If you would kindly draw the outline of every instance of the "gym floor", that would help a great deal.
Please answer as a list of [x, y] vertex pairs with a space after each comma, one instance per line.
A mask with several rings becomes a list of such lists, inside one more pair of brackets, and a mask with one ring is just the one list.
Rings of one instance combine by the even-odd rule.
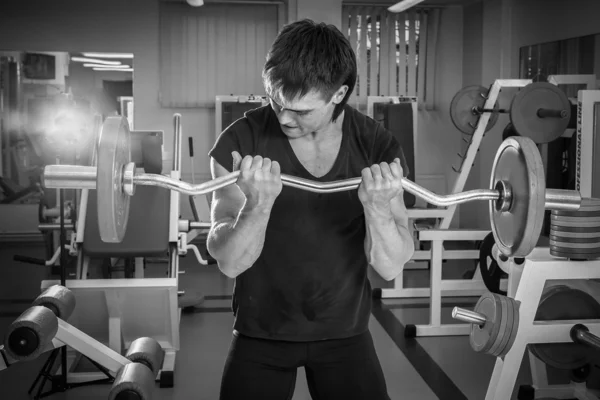
[[[391, 399], [445, 400], [484, 399], [495, 362], [494, 357], [476, 353], [471, 349], [467, 336], [404, 339], [405, 324], [422, 324], [428, 322], [428, 299], [386, 299], [375, 300], [370, 326], [386, 378]], [[192, 255], [180, 259], [181, 268], [187, 272], [181, 276], [180, 288], [184, 290], [203, 293], [205, 302], [191, 312], [182, 313], [180, 327], [181, 350], [177, 353], [173, 388], [161, 388], [156, 384], [153, 400], [181, 399], [210, 400], [218, 399], [220, 377], [230, 342], [233, 319], [230, 309], [232, 281], [220, 273], [216, 266], [201, 266]], [[0, 337], [4, 336], [7, 327], [39, 293], [40, 281], [50, 278], [47, 268], [14, 262], [14, 254], [44, 257], [42, 244], [0, 244]], [[13, 400], [29, 399], [28, 390], [49, 355], [45, 354], [33, 362], [15, 364], [0, 373], [0, 399]], [[97, 384], [50, 395], [47, 399], [106, 399], [111, 384]], [[473, 262], [449, 260], [444, 267], [444, 279], [456, 279], [475, 267]], [[405, 270], [405, 285], [412, 287], [428, 286], [428, 270]], [[445, 303], [442, 312], [446, 322], [452, 322], [450, 311], [454, 305], [471, 308], [478, 298], [454, 298], [449, 302]], [[293, 400], [310, 400], [304, 373], [300, 370]], [[515, 400], [519, 385], [532, 383], [527, 355], [521, 367], [513, 397]], [[148, 264], [145, 272], [147, 277], [164, 276], [164, 264]], [[373, 287], [384, 287], [387, 283], [372, 277]]]

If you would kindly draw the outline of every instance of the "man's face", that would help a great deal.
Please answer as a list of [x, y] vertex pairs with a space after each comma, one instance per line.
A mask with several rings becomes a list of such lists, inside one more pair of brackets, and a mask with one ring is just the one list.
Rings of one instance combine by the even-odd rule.
[[334, 94], [331, 100], [327, 102], [319, 92], [311, 91], [303, 97], [288, 101], [281, 99], [274, 99], [270, 97], [270, 103], [272, 108], [276, 114], [283, 132], [290, 138], [298, 138], [321, 130], [327, 127], [330, 122], [335, 107], [338, 102], [339, 93]]

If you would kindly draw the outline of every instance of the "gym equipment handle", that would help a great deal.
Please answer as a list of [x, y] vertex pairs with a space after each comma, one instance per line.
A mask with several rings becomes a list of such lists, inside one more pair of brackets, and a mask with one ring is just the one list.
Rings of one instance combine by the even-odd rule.
[[474, 311], [469, 310], [459, 307], [454, 307], [452, 314], [453, 318], [464, 322], [476, 324], [482, 326], [487, 322], [485, 315]]
[[[194, 185], [162, 175], [141, 173], [133, 176], [133, 185], [157, 186], [192, 196], [206, 194], [230, 185], [236, 182], [240, 171], [235, 171], [201, 184]], [[48, 188], [79, 189], [96, 189], [96, 167], [88, 166], [56, 165], [49, 165], [44, 168], [43, 177], [44, 187]], [[404, 190], [426, 201], [427, 203], [441, 207], [446, 207], [469, 202], [475, 200], [497, 200], [501, 197], [498, 190], [481, 189], [446, 195], [438, 195], [424, 188], [405, 178], [401, 178]], [[280, 179], [284, 185], [316, 193], [330, 193], [358, 189], [362, 178], [360, 177], [329, 182], [318, 182], [283, 174]], [[547, 189], [545, 194], [547, 209], [574, 211], [579, 209], [581, 201], [580, 192], [557, 189]]]

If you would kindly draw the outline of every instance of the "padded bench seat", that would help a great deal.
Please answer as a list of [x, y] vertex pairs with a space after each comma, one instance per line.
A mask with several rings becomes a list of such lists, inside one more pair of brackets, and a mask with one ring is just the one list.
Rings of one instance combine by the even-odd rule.
[[170, 191], [160, 187], [136, 185], [135, 193], [130, 200], [129, 218], [125, 235], [122, 243], [105, 243], [100, 239], [97, 212], [97, 199], [96, 190], [90, 190], [88, 199], [83, 244], [83, 250], [86, 256], [97, 257], [161, 257], [168, 254], [169, 244]]

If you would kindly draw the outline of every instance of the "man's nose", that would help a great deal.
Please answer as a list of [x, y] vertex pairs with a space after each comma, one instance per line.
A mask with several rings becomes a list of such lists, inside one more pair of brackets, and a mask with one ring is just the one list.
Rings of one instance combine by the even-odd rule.
[[277, 117], [281, 125], [292, 125], [294, 124], [293, 113], [287, 110], [284, 109], [277, 113]]

